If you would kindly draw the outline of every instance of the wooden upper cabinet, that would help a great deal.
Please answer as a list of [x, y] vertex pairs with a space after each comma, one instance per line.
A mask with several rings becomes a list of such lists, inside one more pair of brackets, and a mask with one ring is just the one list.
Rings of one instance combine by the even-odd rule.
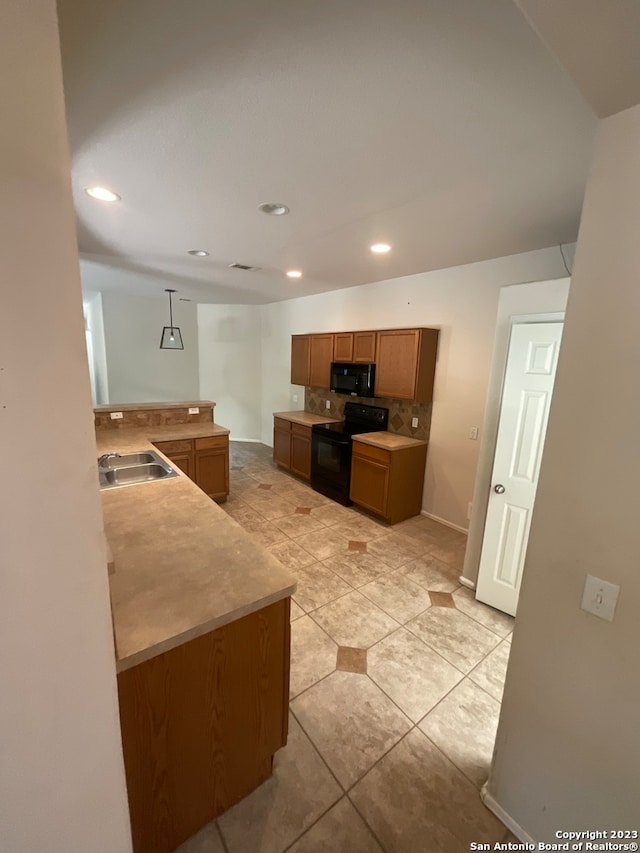
[[293, 335], [291, 339], [291, 384], [305, 386], [309, 385], [310, 358], [310, 335]]
[[348, 363], [353, 361], [354, 333], [349, 332], [347, 333], [336, 333], [334, 336], [334, 344], [333, 361], [338, 362], [346, 362]]
[[377, 397], [386, 397], [427, 402], [432, 400], [438, 337], [438, 329], [402, 329], [400, 330], [385, 330], [377, 333], [377, 347], [375, 393]]
[[426, 328], [368, 331], [303, 335], [293, 335], [291, 341], [291, 384], [309, 386], [325, 389], [330, 387], [330, 363], [336, 361], [376, 364], [375, 396], [424, 402], [432, 401], [439, 330]]
[[357, 332], [353, 333], [353, 361], [364, 363], [376, 363], [376, 338], [377, 334], [374, 330], [370, 332]]
[[320, 388], [329, 388], [330, 384], [330, 366], [333, 359], [334, 345], [334, 334], [315, 334], [310, 336], [310, 361], [309, 380], [308, 385]]

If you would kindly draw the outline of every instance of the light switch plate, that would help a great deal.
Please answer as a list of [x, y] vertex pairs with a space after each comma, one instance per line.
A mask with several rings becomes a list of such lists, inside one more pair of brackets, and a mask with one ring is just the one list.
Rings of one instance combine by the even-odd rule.
[[121, 412], [111, 412], [110, 414], [110, 418], [115, 420], [116, 419], [122, 419], [123, 417], [123, 413]]
[[471, 427], [469, 433], [469, 438], [472, 440], [477, 440], [478, 438], [478, 428], [476, 427]]
[[326, 400], [326, 409], [330, 409], [330, 404], [331, 406], [330, 400]]
[[581, 607], [585, 611], [611, 622], [613, 621], [618, 597], [620, 590], [619, 585], [613, 584], [596, 577], [588, 574], [586, 578]]
[[418, 428], [418, 424], [419, 422], [417, 417], [413, 417], [412, 420], [412, 428]]
[[292, 399], [294, 403], [297, 403], [298, 401], [298, 394], [294, 393], [292, 396]]
[[199, 407], [190, 407], [188, 410], [188, 414], [191, 415], [199, 414], [200, 410], [199, 411]]

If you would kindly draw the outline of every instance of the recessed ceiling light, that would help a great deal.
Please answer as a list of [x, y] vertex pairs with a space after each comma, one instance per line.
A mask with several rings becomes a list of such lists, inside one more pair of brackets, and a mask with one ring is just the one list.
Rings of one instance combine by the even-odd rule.
[[285, 205], [281, 203], [261, 203], [258, 207], [259, 210], [264, 213], [270, 215], [278, 216], [285, 215], [289, 213], [289, 208]]
[[302, 272], [298, 270], [291, 270], [287, 271], [286, 275], [291, 278], [301, 278], [302, 276]]
[[85, 192], [90, 196], [98, 200], [109, 202], [114, 202], [122, 199], [119, 195], [106, 188], [98, 186], [85, 187]]
[[198, 257], [205, 257], [209, 256], [209, 252], [208, 252], [204, 250], [188, 250], [188, 254]]
[[370, 250], [374, 253], [379, 254], [384, 254], [388, 253], [391, 249], [391, 245], [384, 243], [377, 243], [370, 246]]

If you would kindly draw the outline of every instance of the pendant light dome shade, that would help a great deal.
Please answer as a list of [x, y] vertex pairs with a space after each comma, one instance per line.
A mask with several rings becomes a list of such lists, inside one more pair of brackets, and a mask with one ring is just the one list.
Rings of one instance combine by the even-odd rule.
[[163, 327], [161, 338], [160, 349], [184, 350], [182, 336], [179, 327], [173, 326], [172, 307], [172, 294], [177, 291], [168, 288], [164, 290], [169, 294], [170, 325]]

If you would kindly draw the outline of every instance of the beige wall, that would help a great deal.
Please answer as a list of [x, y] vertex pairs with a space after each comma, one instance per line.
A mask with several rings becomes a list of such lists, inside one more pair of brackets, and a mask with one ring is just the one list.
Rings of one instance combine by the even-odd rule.
[[[557, 829], [638, 829], [640, 746], [638, 732], [640, 681], [638, 674], [638, 608], [640, 597], [638, 515], [640, 408], [638, 389], [640, 293], [637, 274], [640, 267], [640, 106], [601, 121], [585, 200], [553, 400], [489, 788], [489, 794], [532, 839], [551, 841]], [[587, 572], [622, 586], [614, 623], [605, 622], [579, 609]]]
[[169, 308], [168, 297], [159, 282], [156, 296], [142, 296], [107, 290], [102, 293], [102, 306], [109, 394], [107, 402], [111, 404], [121, 403], [194, 400], [199, 398], [199, 366], [197, 309], [195, 303], [180, 302], [177, 292], [173, 300], [173, 323], [181, 329], [184, 350], [159, 349], [163, 326], [169, 325]]
[[198, 305], [198, 323], [200, 382], [200, 399], [212, 399], [217, 403], [214, 412], [215, 421], [231, 429], [231, 437], [235, 440], [247, 439], [256, 441], [260, 440], [260, 415], [262, 403], [262, 379], [261, 306], [229, 305], [206, 305]]
[[4, 0], [0, 14], [0, 74], [2, 191], [0, 195], [0, 318], [0, 434], [2, 438], [2, 509], [0, 516], [0, 848], [3, 853], [126, 853], [131, 849], [118, 717], [114, 658], [100, 500], [96, 477], [90, 389], [85, 352], [85, 340], [54, 0]]
[[[566, 275], [559, 250], [554, 248], [381, 282], [264, 306], [263, 313], [263, 338], [262, 441], [272, 444], [272, 411], [302, 408], [302, 389], [290, 386], [290, 335], [297, 333], [392, 327], [433, 326], [441, 329], [423, 504], [424, 511], [463, 529], [468, 528], [467, 507], [472, 498], [480, 442], [469, 439], [469, 427], [482, 426], [491, 366], [499, 294], [503, 286], [520, 282], [558, 278]], [[298, 405], [292, 402], [292, 393], [300, 395]]]

